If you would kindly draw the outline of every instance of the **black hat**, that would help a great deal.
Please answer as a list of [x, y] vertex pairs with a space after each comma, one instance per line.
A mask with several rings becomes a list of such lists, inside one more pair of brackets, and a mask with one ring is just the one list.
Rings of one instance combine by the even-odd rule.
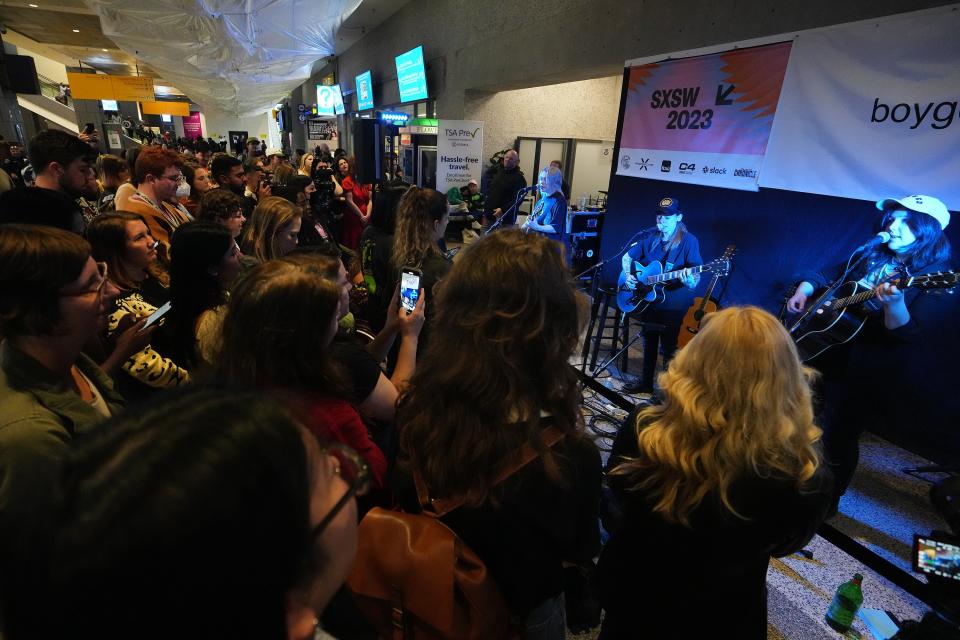
[[679, 201], [674, 198], [668, 197], [664, 197], [659, 202], [656, 212], [671, 216], [674, 215], [682, 215], [682, 211], [680, 208]]

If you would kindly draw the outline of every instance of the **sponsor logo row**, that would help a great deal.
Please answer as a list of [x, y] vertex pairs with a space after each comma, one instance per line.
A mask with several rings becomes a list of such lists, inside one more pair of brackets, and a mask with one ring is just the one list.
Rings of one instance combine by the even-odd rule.
[[[621, 159], [621, 165], [624, 170], [635, 168], [640, 172], [653, 171], [654, 164], [650, 158], [640, 158], [636, 160], [625, 154]], [[729, 168], [705, 165], [700, 165], [699, 170], [702, 174], [727, 175]], [[678, 173], [685, 175], [691, 175], [698, 171], [698, 166], [694, 163], [680, 162], [676, 168]], [[734, 177], [755, 179], [758, 173], [756, 169], [744, 168], [737, 168], [732, 171]], [[660, 166], [660, 173], [671, 173], [675, 166], [671, 160], [662, 160]]]

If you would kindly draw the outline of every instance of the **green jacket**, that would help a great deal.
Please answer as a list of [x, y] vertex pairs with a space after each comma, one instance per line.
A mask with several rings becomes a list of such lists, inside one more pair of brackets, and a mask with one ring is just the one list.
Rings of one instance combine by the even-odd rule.
[[[91, 432], [104, 420], [103, 416], [85, 402], [59, 378], [39, 363], [15, 348], [6, 340], [0, 344], [0, 532], [11, 522], [23, 523], [39, 505], [49, 499], [61, 464], [74, 438]], [[75, 365], [92, 381], [114, 415], [122, 411], [123, 399], [114, 389], [112, 381], [90, 358], [81, 354]]]

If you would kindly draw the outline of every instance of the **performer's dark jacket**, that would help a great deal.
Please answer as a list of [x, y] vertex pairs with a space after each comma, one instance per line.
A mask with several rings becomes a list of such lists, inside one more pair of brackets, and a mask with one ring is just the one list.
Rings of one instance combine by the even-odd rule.
[[[910, 315], [909, 323], [895, 329], [885, 328], [882, 307], [874, 300], [877, 310], [869, 313], [865, 326], [849, 343], [832, 347], [807, 363], [822, 373], [818, 395], [823, 405], [821, 416], [825, 428], [868, 430], [937, 462], [960, 463], [960, 440], [956, 436], [956, 416], [960, 415], [960, 397], [955, 388], [960, 341], [955, 328], [960, 295], [943, 290], [909, 288], [904, 291], [904, 300]], [[804, 272], [798, 279], [810, 282], [818, 291], [840, 277], [844, 269], [842, 264], [832, 270]], [[951, 269], [948, 260], [913, 269], [910, 274], [915, 276]], [[859, 280], [880, 266], [876, 263], [857, 268], [845, 281]], [[813, 305], [816, 295], [807, 302]]]
[[[702, 265], [703, 261], [700, 254], [699, 242], [693, 234], [686, 232], [677, 247], [667, 251], [659, 233], [653, 234], [641, 240], [638, 244], [627, 251], [631, 259], [647, 266], [652, 261], [658, 261], [662, 264], [664, 272]], [[694, 292], [683, 285], [680, 279], [675, 279], [664, 284], [665, 300], [655, 305], [657, 309], [664, 311], [685, 311], [693, 302]]]

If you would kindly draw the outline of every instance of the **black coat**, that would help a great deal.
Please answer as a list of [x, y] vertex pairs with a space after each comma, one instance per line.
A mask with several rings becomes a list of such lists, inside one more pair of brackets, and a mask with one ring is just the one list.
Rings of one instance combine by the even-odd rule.
[[[736, 480], [728, 493], [733, 505], [747, 520], [732, 515], [714, 494], [708, 495], [690, 516], [691, 527], [669, 522], [653, 510], [642, 493], [630, 491], [623, 476], [608, 476], [615, 502], [621, 512], [618, 522], [605, 521], [612, 534], [599, 559], [601, 603], [606, 611], [603, 638], [653, 638], [658, 640], [721, 636], [741, 640], [766, 639], [766, 576], [769, 558], [787, 555], [801, 549], [811, 539], [829, 507], [830, 476], [823, 466], [802, 492], [786, 480], [749, 475]], [[608, 468], [614, 468], [625, 456], [635, 457], [640, 453], [630, 417], [616, 439]]]

